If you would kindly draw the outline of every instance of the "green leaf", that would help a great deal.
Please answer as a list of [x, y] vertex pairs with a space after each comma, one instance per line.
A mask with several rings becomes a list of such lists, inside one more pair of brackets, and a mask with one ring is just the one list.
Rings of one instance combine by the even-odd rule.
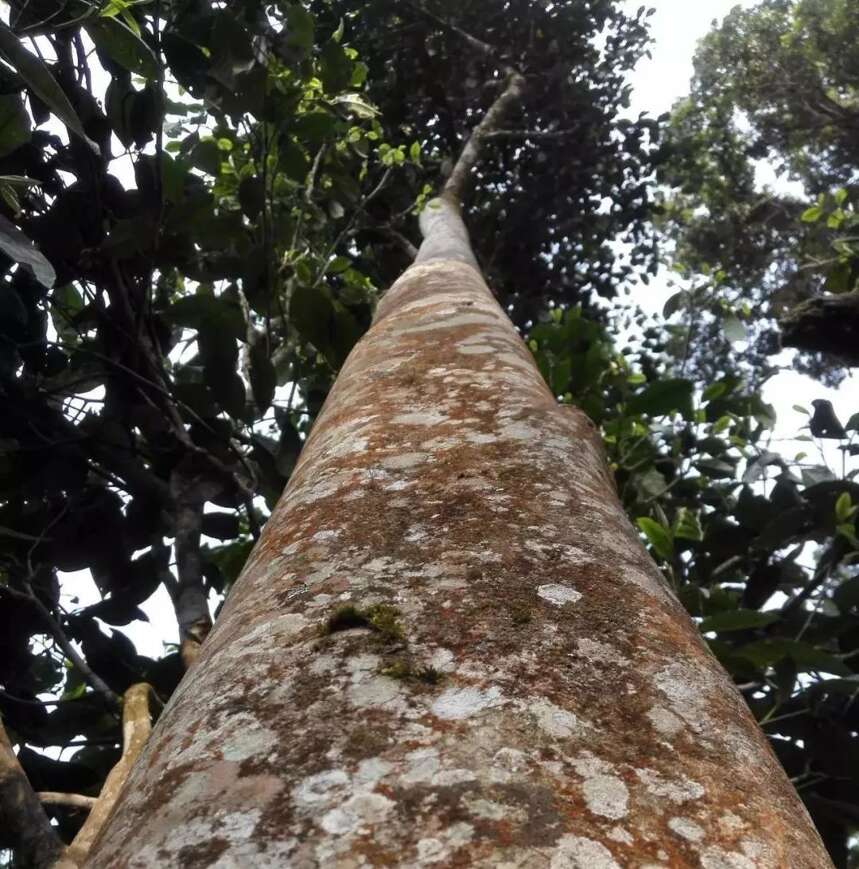
[[326, 92], [335, 94], [343, 90], [350, 85], [352, 76], [352, 65], [343, 48], [337, 41], [331, 40], [323, 46], [320, 59], [320, 77]]
[[0, 215], [0, 250], [13, 260], [29, 270], [38, 282], [49, 288], [53, 286], [56, 276], [53, 266], [22, 232], [6, 218]]
[[79, 118], [64, 92], [56, 81], [46, 65], [37, 57], [27, 50], [9, 27], [0, 21], [0, 54], [18, 73], [41, 101], [73, 132], [89, 145], [96, 154], [100, 153], [98, 146], [86, 134]]
[[159, 63], [151, 48], [123, 21], [114, 17], [91, 18], [85, 23], [84, 28], [97, 48], [117, 64], [127, 70], [148, 79], [157, 79], [159, 70]]
[[31, 122], [22, 100], [18, 94], [0, 95], [0, 158], [14, 151], [22, 145], [30, 141], [31, 137]]
[[377, 109], [365, 101], [359, 94], [353, 93], [347, 93], [334, 98], [331, 102], [345, 107], [347, 111], [359, 118], [366, 119], [370, 119], [375, 117], [380, 113]]
[[851, 675], [851, 671], [842, 661], [830, 654], [804, 642], [778, 638], [758, 641], [737, 649], [736, 653], [760, 667], [772, 666], [786, 657], [795, 661], [800, 671], [817, 670], [847, 676]]
[[717, 613], [704, 619], [699, 626], [702, 633], [715, 632], [719, 633], [764, 627], [779, 620], [780, 616], [779, 612], [762, 612], [744, 609], [735, 610]]
[[255, 176], [245, 178], [240, 182], [238, 190], [238, 199], [243, 212], [249, 219], [255, 219], [263, 210], [265, 203], [265, 188], [262, 179]]
[[631, 398], [628, 404], [628, 409], [633, 413], [643, 413], [654, 417], [664, 415], [676, 410], [682, 413], [685, 418], [690, 419], [693, 414], [692, 403], [693, 385], [691, 381], [683, 379], [667, 379], [654, 382], [641, 393]]
[[846, 522], [854, 516], [858, 508], [853, 505], [850, 493], [846, 491], [841, 493], [836, 501], [835, 508], [835, 512], [836, 520], [840, 523]]
[[742, 322], [736, 315], [731, 314], [722, 318], [722, 328], [725, 335], [730, 342], [737, 342], [746, 340], [747, 336], [747, 331], [745, 326]]
[[674, 547], [672, 533], [669, 529], [649, 517], [639, 517], [636, 521], [639, 527], [645, 535], [648, 541], [656, 554], [664, 560], [669, 561], [674, 557]]
[[801, 215], [801, 222], [812, 223], [818, 221], [823, 214], [823, 208], [820, 206], [812, 206], [804, 211]]
[[172, 304], [166, 313], [167, 319], [176, 325], [199, 330], [209, 330], [225, 338], [246, 340], [246, 326], [243, 313], [238, 303], [224, 297], [200, 293], [181, 298]]
[[315, 25], [313, 16], [300, 4], [288, 4], [286, 8], [286, 22], [287, 35], [286, 42], [287, 46], [303, 54], [309, 53], [312, 49], [314, 41], [314, 31]]
[[198, 142], [192, 149], [189, 156], [190, 161], [193, 166], [215, 177], [219, 176], [222, 157], [222, 153], [218, 146], [216, 140], [210, 138]]
[[673, 294], [668, 298], [663, 307], [663, 317], [667, 318], [679, 310], [688, 306], [691, 297], [688, 291], [683, 290]]
[[277, 376], [276, 372], [266, 348], [266, 343], [263, 339], [253, 344], [250, 350], [250, 378], [253, 397], [262, 415], [270, 407], [274, 396], [277, 383]]
[[674, 525], [674, 537], [696, 541], [703, 541], [703, 531], [697, 514], [685, 507], [681, 507], [677, 515]]

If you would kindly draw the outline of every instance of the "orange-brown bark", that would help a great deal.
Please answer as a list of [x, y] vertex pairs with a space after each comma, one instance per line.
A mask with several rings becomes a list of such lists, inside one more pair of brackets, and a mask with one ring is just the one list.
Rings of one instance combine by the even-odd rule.
[[579, 411], [558, 405], [542, 381], [527, 349], [473, 266], [454, 253], [467, 239], [455, 212], [442, 201], [430, 222], [444, 226], [451, 246], [411, 267], [381, 301], [375, 324], [350, 355], [305, 446], [296, 470], [199, 658], [169, 704], [88, 864], [93, 867], [324, 866], [686, 867], [709, 869], [817, 868], [831, 865], [806, 813], [743, 702], [660, 575], [620, 508], [594, 427]]

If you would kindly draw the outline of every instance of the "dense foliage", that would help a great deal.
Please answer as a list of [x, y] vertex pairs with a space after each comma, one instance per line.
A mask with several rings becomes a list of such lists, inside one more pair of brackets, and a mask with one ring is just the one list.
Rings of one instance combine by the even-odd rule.
[[[592, 292], [608, 293], [627, 266], [615, 264], [609, 242], [629, 234], [641, 259], [652, 256], [643, 221], [653, 122], [619, 122], [614, 117], [625, 96], [623, 77], [645, 46], [644, 12], [626, 18], [611, 2], [555, 4], [544, 11], [501, 4], [442, 5], [236, 2], [42, 0], [12, 3], [8, 26], [0, 25], [0, 246], [3, 276], [0, 285], [0, 538], [0, 709], [5, 727], [22, 746], [19, 757], [36, 789], [95, 794], [116, 757], [120, 736], [115, 698], [135, 682], [147, 679], [166, 700], [210, 625], [209, 612], [233, 582], [265, 517], [287, 481], [305, 435], [348, 351], [368, 325], [375, 298], [410, 259], [415, 214], [504, 78], [502, 55], [514, 56], [531, 85], [520, 128], [495, 142], [473, 197], [475, 244], [496, 279], [502, 301], [517, 306], [520, 318], [538, 311], [557, 282], [564, 298], [588, 303]], [[174, 644], [157, 660], [140, 655], [122, 628], [146, 616], [140, 606], [163, 586], [173, 602], [183, 657]], [[478, 13], [495, 19], [479, 32], [498, 44], [475, 54], [460, 26], [476, 25]], [[65, 837], [72, 835], [82, 817], [68, 808], [50, 807]], [[620, 202], [608, 215], [592, 220], [595, 204], [610, 195]], [[80, 604], [89, 576], [98, 591], [97, 603]], [[563, 158], [573, 137], [579, 143], [576, 169]], [[601, 31], [608, 39], [601, 54], [590, 46]], [[533, 220], [536, 201], [552, 210]]]
[[[369, 324], [375, 299], [408, 263], [417, 237], [414, 217], [514, 64], [527, 76], [529, 94], [514, 128], [494, 138], [469, 195], [467, 220], [491, 284], [524, 332], [548, 382], [561, 400], [578, 403], [601, 426], [622, 499], [682, 600], [744, 692], [841, 866], [859, 813], [856, 694], [859, 689], [859, 583], [854, 564], [859, 489], [850, 472], [859, 416], [839, 429], [811, 424], [810, 435], [830, 434], [844, 445], [845, 465], [832, 469], [808, 456], [780, 456], [771, 438], [773, 411], [759, 397], [764, 358], [751, 355], [742, 364], [696, 333], [688, 371], [666, 354], [678, 336], [657, 324], [629, 352], [618, 352], [604, 304], [624, 281], [655, 270], [648, 182], [657, 164], [683, 189], [667, 208], [686, 270], [721, 288], [704, 299], [708, 311], [742, 317], [781, 251], [770, 237], [748, 237], [730, 221], [749, 215], [755, 142], [732, 123], [729, 93], [701, 132], [682, 107], [671, 122], [674, 139], [686, 124], [704, 144], [658, 149], [659, 122], [617, 118], [629, 95], [625, 77], [646, 46], [646, 10], [625, 16], [616, 2], [320, 0], [271, 4], [261, 2], [32, 0], [12, 3], [9, 27], [0, 27], [0, 402], [0, 713], [36, 789], [97, 794], [121, 742], [114, 696], [143, 679], [166, 701], [184, 671], [177, 645], [156, 660], [140, 655], [124, 631], [159, 587], [168, 589], [186, 654], [209, 629], [209, 611], [228, 591], [293, 466], [305, 435], [350, 348]], [[823, 248], [847, 234], [852, 195], [846, 177], [829, 174], [835, 155], [806, 170], [821, 179], [820, 215], [807, 214], [810, 203], [791, 204], [785, 227]], [[767, 261], [754, 266], [695, 245], [708, 226], [694, 210], [703, 191], [716, 222]], [[49, 806], [66, 839], [83, 821], [80, 811]], [[88, 571], [98, 591], [98, 603], [80, 606], [76, 571]], [[843, 11], [830, 27], [849, 35], [851, 22]], [[718, 91], [711, 81], [692, 95], [701, 102]], [[811, 134], [787, 150], [814, 152]], [[819, 0], [821, 15], [846, 4]]]
[[[859, 64], [854, 48], [859, 36], [859, 4], [854, 0], [766, 0], [749, 9], [736, 8], [702, 41], [696, 56], [691, 94], [674, 109], [666, 145], [670, 153], [659, 178], [670, 187], [662, 222], [677, 244], [676, 262], [689, 284], [668, 310], [682, 309], [684, 322], [709, 352], [692, 354], [705, 378], [724, 370], [731, 343], [748, 336], [752, 345], [744, 354], [747, 370], [764, 376], [779, 345], [775, 322], [803, 302], [827, 293], [846, 294], [859, 288], [859, 247], [856, 240], [859, 158]], [[785, 343], [811, 351], [798, 360], [804, 369], [837, 382], [843, 357], [854, 363], [859, 321], [853, 313], [848, 334], [838, 341], [845, 314], [854, 308], [853, 301], [836, 303], [842, 312], [825, 326], [816, 340], [789, 326]], [[776, 172], [770, 184], [762, 184], [761, 168]]]

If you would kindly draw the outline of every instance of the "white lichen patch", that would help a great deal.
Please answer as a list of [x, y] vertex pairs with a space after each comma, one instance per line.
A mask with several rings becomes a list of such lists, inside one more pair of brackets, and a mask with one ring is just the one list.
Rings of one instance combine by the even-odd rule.
[[469, 686], [461, 688], [449, 688], [440, 695], [431, 706], [431, 711], [436, 717], [446, 720], [464, 720], [492, 708], [500, 706], [505, 702], [500, 688], [493, 686], [485, 690]]
[[353, 683], [347, 690], [347, 697], [352, 706], [359, 709], [385, 708], [389, 711], [399, 713], [405, 711], [405, 704], [402, 697], [402, 687], [396, 680], [382, 676], [375, 676]]
[[586, 804], [591, 813], [614, 820], [625, 817], [628, 813], [629, 791], [622, 779], [615, 773], [612, 765], [596, 757], [589, 752], [585, 752], [572, 761], [572, 766], [583, 780], [582, 791]]
[[579, 654], [594, 663], [614, 664], [622, 666], [629, 663], [629, 659], [612, 646], [610, 644], [588, 638], [581, 638], [577, 640], [577, 649]]
[[450, 418], [436, 409], [431, 409], [424, 411], [414, 411], [397, 415], [392, 418], [391, 422], [394, 424], [420, 426], [433, 426], [448, 422]]
[[611, 828], [608, 833], [608, 837], [613, 841], [627, 845], [631, 845], [635, 842], [633, 836], [624, 828], [618, 825]]
[[705, 835], [705, 830], [695, 822], [687, 818], [677, 816], [669, 819], [668, 826], [670, 830], [685, 840], [696, 843], [702, 841]]
[[472, 841], [474, 834], [474, 826], [464, 822], [457, 822], [436, 836], [423, 838], [417, 842], [417, 861], [420, 866], [449, 861], [457, 850]]
[[350, 784], [350, 775], [342, 769], [330, 769], [305, 778], [292, 790], [291, 794], [294, 804], [300, 808], [316, 809], [340, 801], [347, 792]]
[[672, 738], [682, 731], [686, 726], [683, 720], [669, 710], [659, 706], [653, 706], [648, 710], [646, 714], [653, 727], [660, 735], [668, 738]]
[[502, 425], [499, 432], [502, 438], [506, 439], [532, 442], [538, 439], [540, 434], [539, 430], [524, 420], [507, 422]]
[[427, 461], [430, 457], [423, 453], [400, 453], [402, 454], [393, 455], [380, 460], [380, 465], [387, 470], [407, 470], [420, 465]]
[[673, 712], [685, 721], [688, 726], [697, 732], [711, 729], [708, 725], [708, 703], [707, 696], [715, 687], [715, 679], [712, 673], [700, 666], [672, 663], [658, 671], [653, 678], [653, 684], [666, 697]]
[[231, 726], [234, 730], [230, 739], [223, 742], [222, 754], [224, 761], [239, 762], [251, 757], [264, 757], [278, 745], [278, 738], [275, 732], [267, 728], [261, 727], [253, 716], [245, 712], [241, 712], [232, 716]]
[[740, 853], [730, 852], [718, 847], [714, 846], [706, 849], [701, 855], [700, 862], [702, 869], [755, 869], [759, 865], [753, 860]]
[[557, 843], [551, 855], [549, 865], [551, 869], [621, 869], [620, 865], [615, 861], [611, 852], [601, 843], [591, 839], [572, 835], [564, 835]]
[[525, 823], [528, 814], [524, 808], [511, 806], [471, 795], [467, 795], [461, 802], [472, 815], [482, 819], [496, 821], [506, 820], [513, 823]]
[[478, 432], [470, 432], [465, 434], [464, 438], [467, 442], [478, 445], [483, 445], [495, 443], [498, 441], [498, 437], [493, 434]]
[[353, 796], [340, 805], [324, 814], [319, 822], [320, 827], [329, 834], [339, 836], [360, 834], [367, 831], [367, 826], [384, 822], [387, 816], [395, 806], [395, 802], [379, 793], [361, 793]]
[[537, 589], [538, 596], [556, 606], [562, 606], [568, 603], [574, 603], [582, 597], [581, 593], [569, 586], [558, 584], [545, 584], [539, 586]]
[[582, 731], [582, 726], [574, 714], [557, 706], [545, 698], [541, 698], [530, 704], [530, 713], [535, 716], [538, 726], [548, 735], [558, 739], [567, 739]]
[[456, 668], [454, 655], [452, 651], [444, 648], [437, 648], [432, 654], [429, 660], [429, 666], [438, 671], [444, 673], [448, 673], [453, 672]]
[[482, 355], [495, 354], [498, 349], [489, 343], [461, 343], [456, 346], [456, 351], [463, 355]]
[[679, 804], [692, 800], [699, 799], [705, 794], [705, 789], [701, 784], [683, 776], [678, 779], [669, 779], [650, 769], [644, 768], [635, 771], [638, 778], [646, 787], [647, 791], [655, 796], [666, 798], [672, 802]]

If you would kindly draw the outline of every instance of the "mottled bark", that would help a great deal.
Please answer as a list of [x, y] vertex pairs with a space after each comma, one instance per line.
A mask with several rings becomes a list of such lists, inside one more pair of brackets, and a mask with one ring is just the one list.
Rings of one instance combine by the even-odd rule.
[[169, 704], [88, 864], [94, 867], [317, 867], [400, 866], [702, 867], [709, 869], [831, 866], [804, 809], [741, 698], [662, 579], [620, 507], [593, 426], [578, 410], [556, 404], [524, 344], [475, 269], [455, 203], [442, 199], [423, 219], [428, 236], [417, 261], [382, 299], [373, 327], [352, 351], [310, 436], [292, 478], [198, 659]]
[[4, 727], [0, 720], [0, 847], [15, 848], [16, 866], [22, 869], [46, 869], [53, 864], [63, 851], [63, 844], [50, 822], [18, 761]]

